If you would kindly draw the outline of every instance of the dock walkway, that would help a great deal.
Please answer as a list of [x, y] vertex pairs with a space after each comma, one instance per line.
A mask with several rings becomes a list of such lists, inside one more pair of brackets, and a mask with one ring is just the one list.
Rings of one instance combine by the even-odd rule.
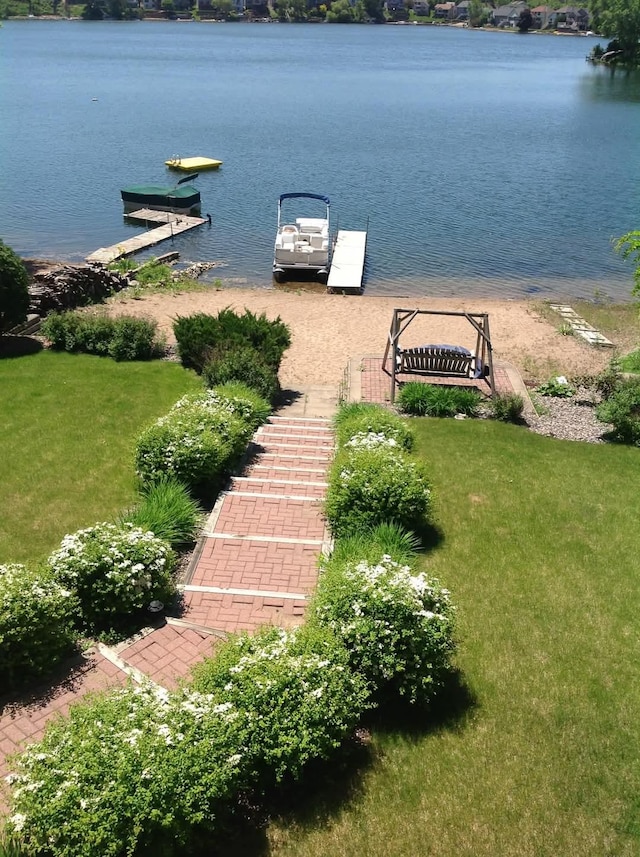
[[327, 288], [328, 293], [361, 294], [364, 270], [367, 236], [367, 231], [351, 231], [339, 230], [333, 253]]
[[159, 224], [145, 232], [108, 247], [100, 248], [85, 258], [88, 263], [109, 264], [121, 258], [129, 256], [196, 227], [205, 224], [208, 219], [148, 209], [141, 209], [126, 215], [128, 219], [138, 220], [147, 223]]

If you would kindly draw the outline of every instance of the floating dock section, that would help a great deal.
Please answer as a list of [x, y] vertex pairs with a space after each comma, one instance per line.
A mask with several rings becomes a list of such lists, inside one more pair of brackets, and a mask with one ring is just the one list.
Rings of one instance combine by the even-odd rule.
[[332, 257], [331, 266], [326, 289], [329, 293], [348, 294], [360, 294], [362, 290], [367, 238], [367, 231], [349, 231], [339, 230]]
[[87, 263], [109, 264], [121, 258], [132, 255], [147, 248], [208, 222], [206, 219], [168, 212], [148, 209], [141, 209], [126, 215], [128, 219], [138, 220], [147, 223], [160, 224], [143, 233], [106, 248], [100, 248], [86, 258]]

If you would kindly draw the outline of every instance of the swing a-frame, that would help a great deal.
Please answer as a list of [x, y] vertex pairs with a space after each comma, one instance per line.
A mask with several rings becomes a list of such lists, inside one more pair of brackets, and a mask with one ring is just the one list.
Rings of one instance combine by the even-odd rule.
[[[460, 378], [465, 378], [471, 381], [480, 379], [488, 384], [491, 396], [495, 397], [495, 387], [493, 365], [493, 357], [488, 314], [456, 311], [408, 309], [395, 308], [383, 360], [383, 368], [391, 377], [390, 402], [394, 402], [399, 376], [408, 375]], [[466, 319], [476, 333], [476, 346], [474, 352], [462, 346], [442, 345], [426, 345], [403, 349], [400, 344], [400, 338], [415, 318], [422, 315], [435, 316], [460, 317]], [[387, 367], [389, 356], [392, 364]]]

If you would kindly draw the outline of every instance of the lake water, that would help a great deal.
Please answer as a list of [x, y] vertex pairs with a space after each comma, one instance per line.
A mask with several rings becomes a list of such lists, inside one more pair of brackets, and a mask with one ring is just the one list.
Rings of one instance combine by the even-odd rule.
[[203, 206], [214, 222], [174, 241], [184, 261], [220, 260], [225, 266], [214, 273], [230, 284], [271, 286], [272, 250], [279, 193], [309, 190], [331, 196], [333, 227], [369, 230], [365, 293], [561, 297], [605, 295], [629, 298], [632, 267], [615, 256], [610, 239], [640, 226], [640, 75], [611, 74], [584, 61], [595, 39], [480, 32], [463, 29], [408, 26], [264, 25], [169, 22], [103, 23], [28, 20], [5, 22], [0, 32], [0, 194], [0, 235], [21, 255], [79, 260], [95, 249], [129, 238], [137, 230], [123, 222], [119, 190], [128, 184], [173, 182], [163, 162], [172, 155], [204, 155], [225, 161], [220, 171], [199, 175]]

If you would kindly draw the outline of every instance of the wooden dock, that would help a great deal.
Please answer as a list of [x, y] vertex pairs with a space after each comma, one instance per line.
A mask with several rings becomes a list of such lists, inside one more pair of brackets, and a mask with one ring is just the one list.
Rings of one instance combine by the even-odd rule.
[[367, 231], [349, 231], [339, 230], [333, 252], [331, 266], [326, 289], [329, 293], [348, 294], [361, 294], [366, 251]]
[[85, 259], [89, 263], [108, 264], [124, 257], [129, 256], [196, 227], [206, 223], [207, 219], [168, 212], [148, 209], [140, 209], [124, 216], [130, 219], [150, 223], [159, 224], [145, 232], [114, 245], [96, 250]]

